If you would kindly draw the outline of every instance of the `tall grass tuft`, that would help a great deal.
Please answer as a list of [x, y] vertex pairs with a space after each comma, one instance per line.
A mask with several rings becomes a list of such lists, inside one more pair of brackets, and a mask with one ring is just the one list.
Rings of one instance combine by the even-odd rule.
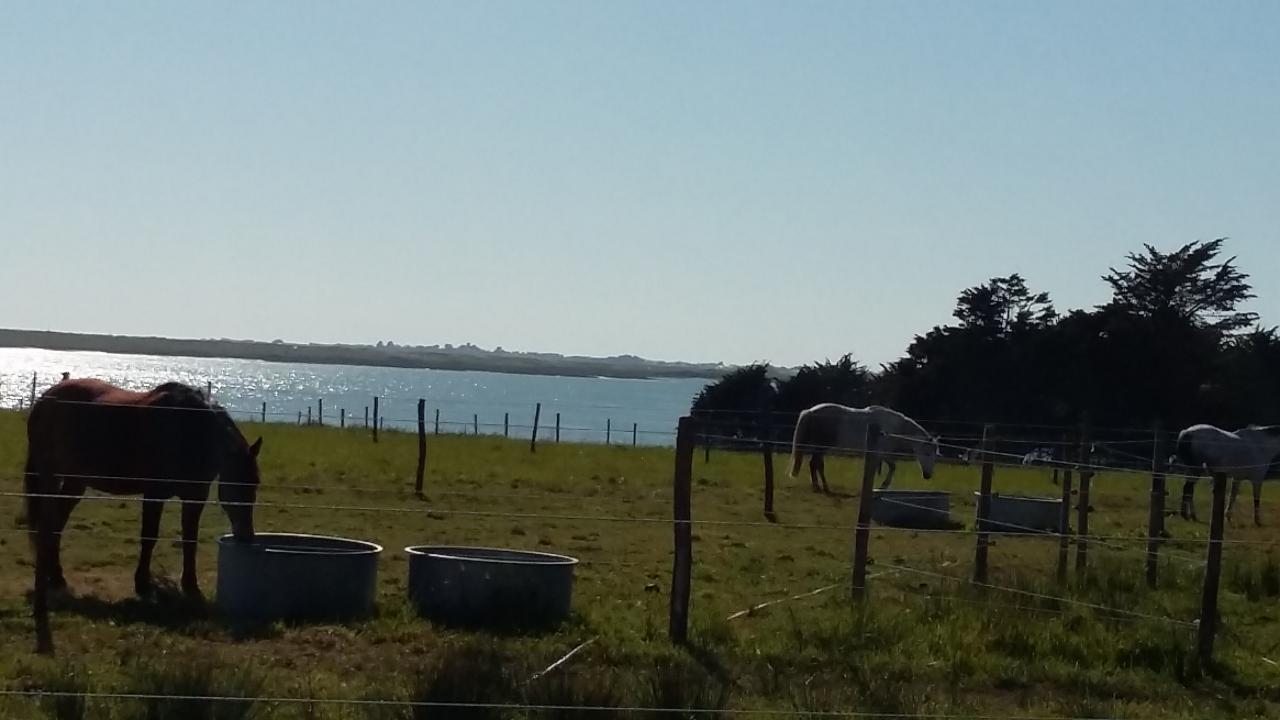
[[539, 709], [530, 709], [526, 716], [531, 720], [567, 720], [571, 719], [592, 720], [606, 720], [624, 717], [624, 712], [617, 710], [602, 710], [590, 711], [570, 708], [617, 708], [631, 704], [617, 672], [609, 668], [583, 668], [570, 671], [558, 671], [528, 682], [524, 694], [524, 701], [530, 705], [552, 706]]
[[[711, 673], [691, 658], [682, 654], [672, 653], [654, 658], [645, 675], [647, 682], [638, 689], [638, 705], [648, 708], [684, 708], [701, 710], [697, 717], [711, 720], [722, 716], [717, 712], [727, 707], [730, 697], [730, 687], [727, 682]], [[641, 715], [656, 718], [668, 718], [670, 713], [654, 712]]]
[[89, 705], [87, 695], [93, 690], [86, 670], [76, 665], [66, 665], [48, 673], [41, 681], [39, 690], [50, 694], [39, 697], [39, 706], [44, 716], [53, 720], [82, 720], [88, 716]]
[[[265, 688], [264, 680], [249, 668], [222, 664], [208, 658], [186, 660], [171, 657], [134, 660], [128, 671], [127, 693], [146, 696], [127, 705], [123, 716], [127, 720], [263, 720], [271, 716], [273, 710], [260, 699]], [[236, 700], [212, 700], [211, 697], [228, 697]]]
[[485, 706], [493, 705], [518, 704], [521, 700], [518, 685], [508, 660], [491, 640], [474, 639], [449, 648], [438, 655], [430, 665], [421, 671], [413, 682], [410, 699], [420, 705], [413, 705], [410, 717], [414, 720], [422, 720], [440, 718], [457, 718], [471, 720], [498, 720], [510, 714], [505, 708]]

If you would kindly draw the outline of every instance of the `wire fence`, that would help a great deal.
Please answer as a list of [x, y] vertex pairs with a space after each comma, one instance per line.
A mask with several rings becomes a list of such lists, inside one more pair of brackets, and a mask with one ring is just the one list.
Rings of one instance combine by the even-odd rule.
[[[387, 504], [299, 502], [265, 499], [246, 504], [285, 511], [298, 510], [387, 515], [423, 514], [427, 515], [608, 523], [679, 524], [680, 520], [662, 514], [628, 515], [602, 513], [504, 510]], [[870, 578], [890, 573], [928, 578], [947, 584], [974, 586], [985, 590], [1099, 612], [1109, 617], [1134, 622], [1151, 622], [1188, 630], [1198, 627], [1195, 621], [1170, 615], [1102, 604], [1062, 594], [1051, 594], [1008, 585], [969, 579], [896, 561], [877, 564], [885, 571]], [[572, 710], [590, 712], [647, 711], [697, 714], [704, 711], [682, 708], [638, 708], [486, 703], [415, 703], [398, 700], [353, 700], [314, 698], [267, 698], [255, 698], [266, 702], [295, 703], [383, 704], [410, 707]], [[1065, 528], [1050, 531], [1027, 525], [1006, 522], [1000, 537], [1082, 542], [1129, 556], [1148, 556], [1149, 549], [1128, 547], [1125, 543], [1150, 543], [1150, 537], [1075, 535]], [[694, 526], [789, 530], [817, 530], [848, 534], [858, 529], [858, 525], [819, 523], [780, 523], [776, 521], [702, 517], [686, 521]], [[1053, 460], [1043, 464], [1048, 468], [1105, 474], [1116, 479], [1150, 478], [1151, 470], [1099, 462], [1089, 454], [1077, 461]], [[427, 490], [433, 496], [466, 498], [483, 497], [562, 502], [580, 509], [583, 498], [550, 492], [509, 493], [479, 490]], [[244, 701], [231, 697], [113, 693], [50, 693], [9, 690], [0, 694], [27, 697], [79, 696], [105, 700], [135, 700], [153, 698], [181, 698], [212, 702]], [[977, 447], [953, 441], [937, 442], [938, 448], [980, 453], [977, 457], [994, 468], [1027, 468], [1025, 455], [983, 447], [981, 435]], [[262, 487], [281, 492], [325, 491], [394, 496], [408, 496], [408, 489], [363, 488], [331, 483], [315, 484], [289, 483]], [[728, 710], [705, 711], [734, 715], [824, 715], [854, 717], [1014, 717], [977, 715], [787, 712], [760, 709]], [[784, 440], [744, 439], [741, 435], [716, 433], [716, 424], [708, 423], [699, 436], [707, 443], [746, 444], [749, 449], [790, 449], [793, 443]], [[38, 493], [0, 492], [0, 497], [16, 499], [26, 497], [119, 502], [148, 502], [144, 497], [100, 495], [71, 496], [62, 492]], [[994, 534], [981, 528], [912, 528], [876, 527], [876, 533], [923, 533], [959, 537]], [[82, 474], [61, 477], [89, 481], [127, 480], [145, 482], [163, 480], [181, 483], [208, 482], [186, 478], [131, 477]], [[817, 596], [836, 587], [833, 583], [818, 589], [751, 606], [746, 615], [782, 602]], [[1206, 565], [1202, 559], [1166, 546], [1161, 553], [1178, 564], [1197, 569]], [[817, 444], [798, 448], [807, 452], [850, 453], [846, 446]], [[1278, 543], [1268, 540], [1222, 539], [1221, 543], [1270, 548]], [[936, 509], [898, 499], [883, 498], [879, 501], [928, 513]], [[881, 452], [883, 458], [893, 461], [917, 458], [916, 451]], [[623, 567], [649, 564], [587, 560], [588, 565]], [[83, 531], [94, 536], [138, 540], [137, 536]], [[671, 503], [672, 497], [650, 495], [639, 500]], [[888, 434], [888, 438], [910, 443], [920, 439], [906, 435]], [[536, 427], [502, 423], [504, 430]], [[1265, 465], [1242, 463], [1236, 469], [1247, 470]], [[471, 428], [499, 426], [493, 423], [482, 425], [473, 418]], [[179, 542], [214, 542], [218, 539], [186, 539]], [[1181, 541], [1163, 537], [1161, 544], [1176, 545]], [[992, 603], [991, 607], [1017, 608], [1022, 606]], [[1144, 442], [1136, 440], [1114, 440], [1112, 444]], [[1185, 539], [1180, 542], [1203, 544], [1205, 540]], [[1074, 448], [1078, 443], [1063, 442], [1059, 447]], [[980, 602], [964, 598], [954, 598], [963, 602]], [[1032, 606], [1036, 612], [1054, 612]], [[639, 436], [638, 428], [632, 427], [633, 436]], [[649, 431], [666, 436], [674, 433]], [[1131, 459], [1143, 458], [1135, 452]]]
[[121, 701], [162, 701], [181, 700], [230, 705], [254, 701], [266, 704], [365, 707], [454, 711], [460, 714], [465, 711], [517, 711], [595, 713], [613, 716], [628, 714], [642, 715], [647, 713], [688, 717], [799, 717], [862, 718], [888, 720], [1119, 720], [1111, 717], [974, 713], [916, 713], [780, 708], [685, 707], [497, 702], [455, 702], [422, 700], [313, 697], [209, 695], [179, 694], [48, 691], [36, 690], [0, 690], [0, 696], [28, 698], [70, 698]]

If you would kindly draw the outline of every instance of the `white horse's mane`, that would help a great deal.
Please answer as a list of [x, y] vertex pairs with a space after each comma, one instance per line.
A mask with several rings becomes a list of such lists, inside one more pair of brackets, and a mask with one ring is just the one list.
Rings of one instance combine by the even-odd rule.
[[883, 412], [894, 416], [905, 424], [915, 429], [924, 438], [930, 440], [936, 439], [916, 421], [903, 413], [897, 410], [883, 406], [875, 405], [870, 405], [865, 409], [879, 412]]

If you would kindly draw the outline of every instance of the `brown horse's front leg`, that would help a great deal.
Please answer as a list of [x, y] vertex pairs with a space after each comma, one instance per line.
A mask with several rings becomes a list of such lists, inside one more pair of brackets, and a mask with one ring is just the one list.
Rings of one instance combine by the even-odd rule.
[[147, 597], [151, 595], [153, 588], [151, 579], [150, 566], [153, 551], [158, 538], [160, 526], [160, 520], [164, 505], [163, 499], [145, 497], [142, 503], [141, 546], [138, 566], [135, 575], [135, 592], [141, 597]]
[[61, 540], [71, 513], [77, 505], [84, 493], [86, 488], [82, 481], [74, 480], [63, 480], [60, 497], [46, 499], [53, 507], [52, 514], [50, 559], [48, 569], [50, 589], [54, 591], [66, 590], [67, 585], [60, 560], [60, 550]]
[[36, 653], [53, 655], [54, 648], [49, 618], [48, 599], [50, 581], [49, 575], [53, 559], [53, 548], [54, 536], [51, 525], [54, 519], [54, 508], [50, 498], [35, 498], [32, 515], [34, 523], [35, 574], [33, 600], [33, 612], [36, 634]]
[[205, 504], [203, 500], [183, 500], [181, 522], [182, 526], [183, 556], [182, 589], [187, 596], [195, 598], [202, 597], [197, 575], [196, 566], [200, 518]]

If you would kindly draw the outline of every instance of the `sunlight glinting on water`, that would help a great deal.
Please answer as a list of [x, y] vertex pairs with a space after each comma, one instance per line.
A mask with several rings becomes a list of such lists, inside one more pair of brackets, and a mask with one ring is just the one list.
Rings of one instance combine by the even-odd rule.
[[504, 413], [510, 413], [510, 436], [529, 438], [536, 403], [543, 403], [538, 436], [550, 440], [557, 411], [561, 414], [561, 438], [567, 441], [605, 442], [606, 424], [612, 423], [612, 443], [631, 444], [632, 423], [638, 427], [638, 443], [670, 445], [678, 418], [687, 411], [692, 397], [707, 381], [696, 379], [643, 380], [569, 377], [337, 365], [277, 363], [256, 360], [175, 357], [0, 348], [0, 407], [15, 408], [30, 401], [34, 372], [37, 395], [58, 381], [64, 371], [75, 377], [95, 377], [129, 389], [145, 389], [173, 380], [204, 388], [211, 382], [214, 400], [230, 410], [237, 420], [258, 419], [266, 401], [269, 422], [296, 422], [310, 407], [313, 421], [320, 421], [318, 401], [323, 399], [325, 424], [338, 425], [340, 409], [346, 409], [348, 427], [363, 425], [365, 409], [377, 394], [385, 428], [415, 428], [417, 398], [426, 398], [428, 432], [434, 431], [435, 410], [440, 409], [441, 432], [473, 432], [473, 416], [478, 416], [481, 434], [502, 434]]

